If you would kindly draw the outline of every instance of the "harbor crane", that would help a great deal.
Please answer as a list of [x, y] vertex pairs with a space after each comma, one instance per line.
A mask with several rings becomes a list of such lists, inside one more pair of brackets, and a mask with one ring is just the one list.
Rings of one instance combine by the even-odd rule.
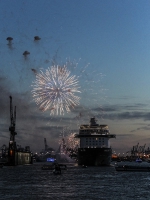
[[150, 147], [148, 147], [145, 151], [145, 153], [146, 155], [150, 155]]
[[136, 153], [138, 153], [138, 149], [139, 143], [137, 145], [133, 146], [132, 150], [131, 151], [131, 155], [134, 156], [135, 156]]
[[144, 146], [139, 146], [139, 142], [137, 145], [133, 146], [134, 147], [130, 150], [132, 151], [127, 151], [126, 153], [130, 152], [132, 157], [141, 156], [143, 156], [143, 154], [147, 153], [147, 155], [149, 151], [150, 153], [150, 151], [149, 147], [146, 151], [145, 148], [146, 144], [142, 145]]
[[15, 105], [14, 114], [13, 111], [12, 98], [10, 95], [10, 127], [9, 125], [10, 137], [9, 145], [8, 156], [8, 161], [9, 165], [15, 165], [15, 156], [16, 148], [15, 135], [17, 135], [16, 130], [15, 132], [16, 120], [16, 107]]
[[145, 152], [145, 148], [146, 144], [142, 145], [144, 146], [139, 146], [138, 152], [140, 153], [144, 153]]
[[46, 152], [48, 150], [48, 146], [47, 143], [46, 138], [44, 138], [45, 150]]
[[128, 153], [130, 152], [131, 154], [131, 156], [135, 156], [138, 152], [139, 143], [136, 144], [138, 145], [133, 146], [133, 148], [129, 151], [125, 152]]
[[47, 141], [45, 137], [44, 139], [44, 143], [45, 147], [44, 152], [47, 153], [54, 151], [55, 150], [47, 145]]
[[15, 135], [17, 135], [16, 131], [15, 133], [16, 118], [16, 107], [15, 105], [14, 115], [13, 112], [12, 98], [10, 95], [10, 125], [9, 129], [10, 133], [10, 141], [16, 142], [15, 141]]

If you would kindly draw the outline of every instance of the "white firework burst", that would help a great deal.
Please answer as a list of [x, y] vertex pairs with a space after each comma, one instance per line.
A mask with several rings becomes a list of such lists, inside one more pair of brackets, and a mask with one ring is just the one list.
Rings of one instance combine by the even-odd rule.
[[33, 87], [32, 94], [34, 99], [36, 103], [42, 111], [50, 110], [50, 115], [55, 115], [53, 114], [59, 115], [64, 114], [65, 111], [70, 112], [72, 107], [73, 108], [79, 104], [80, 97], [76, 96], [75, 93], [80, 93], [78, 83], [78, 78], [74, 75], [70, 75], [71, 73], [64, 64], [63, 68], [57, 65], [56, 67], [55, 65], [50, 67], [45, 71], [45, 73], [41, 70], [39, 71], [41, 72], [36, 74], [36, 79], [33, 85], [31, 86]]

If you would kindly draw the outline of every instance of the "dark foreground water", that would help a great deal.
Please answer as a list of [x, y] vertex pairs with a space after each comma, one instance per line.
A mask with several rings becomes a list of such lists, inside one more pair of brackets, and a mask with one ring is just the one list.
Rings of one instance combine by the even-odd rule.
[[149, 190], [150, 186], [150, 172], [117, 172], [114, 167], [91, 167], [83, 168], [76, 166], [68, 166], [68, 170], [63, 170], [61, 175], [54, 175], [51, 170], [47, 171], [41, 169], [42, 163], [37, 163], [32, 165], [27, 166], [7, 167], [0, 169], [0, 199], [2, 200], [6, 199], [15, 200], [46, 200], [50, 199], [57, 200], [100, 200], [98, 199], [107, 200], [128, 200], [132, 199], [136, 200], [138, 199], [142, 200], [146, 199], [150, 200], [150, 194]]

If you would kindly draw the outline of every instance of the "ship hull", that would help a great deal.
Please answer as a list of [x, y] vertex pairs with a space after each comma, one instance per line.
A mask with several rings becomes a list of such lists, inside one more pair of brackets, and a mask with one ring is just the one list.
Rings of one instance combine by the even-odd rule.
[[112, 149], [110, 148], [79, 148], [78, 151], [78, 165], [96, 166], [109, 166], [111, 162]]

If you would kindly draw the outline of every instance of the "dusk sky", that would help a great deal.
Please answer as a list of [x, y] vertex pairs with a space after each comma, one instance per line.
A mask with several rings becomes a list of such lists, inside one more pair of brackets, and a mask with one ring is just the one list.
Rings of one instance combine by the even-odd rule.
[[[75, 132], [78, 133], [79, 124], [88, 124], [91, 117], [95, 116], [99, 124], [108, 124], [111, 133], [116, 135], [116, 139], [111, 139], [111, 146], [117, 153], [130, 151], [132, 147], [138, 143], [142, 145], [146, 144], [146, 148], [150, 146], [150, 37], [150, 0], [93, 0], [28, 0], [0, 0], [0, 87], [1, 91], [0, 100], [0, 147], [5, 143], [8, 147], [9, 137], [10, 114], [9, 111], [9, 96], [12, 95], [13, 101], [13, 106], [17, 105], [16, 133], [17, 132], [16, 140], [19, 145], [24, 146], [29, 145], [32, 151], [41, 151], [44, 147], [44, 138], [46, 138], [49, 146], [57, 149], [59, 140], [61, 134], [67, 135]], [[36, 73], [40, 73], [40, 70], [45, 70], [53, 65], [64, 66], [66, 62], [72, 75], [78, 76], [78, 84], [80, 88], [80, 104], [73, 109], [68, 114], [51, 116], [49, 111], [42, 112], [36, 104], [32, 96], [32, 85], [36, 78]], [[42, 39], [38, 41], [34, 41], [34, 36], [38, 36]], [[22, 53], [29, 50], [30, 54], [25, 57]], [[6, 39], [8, 37], [14, 38], [10, 44]]]

